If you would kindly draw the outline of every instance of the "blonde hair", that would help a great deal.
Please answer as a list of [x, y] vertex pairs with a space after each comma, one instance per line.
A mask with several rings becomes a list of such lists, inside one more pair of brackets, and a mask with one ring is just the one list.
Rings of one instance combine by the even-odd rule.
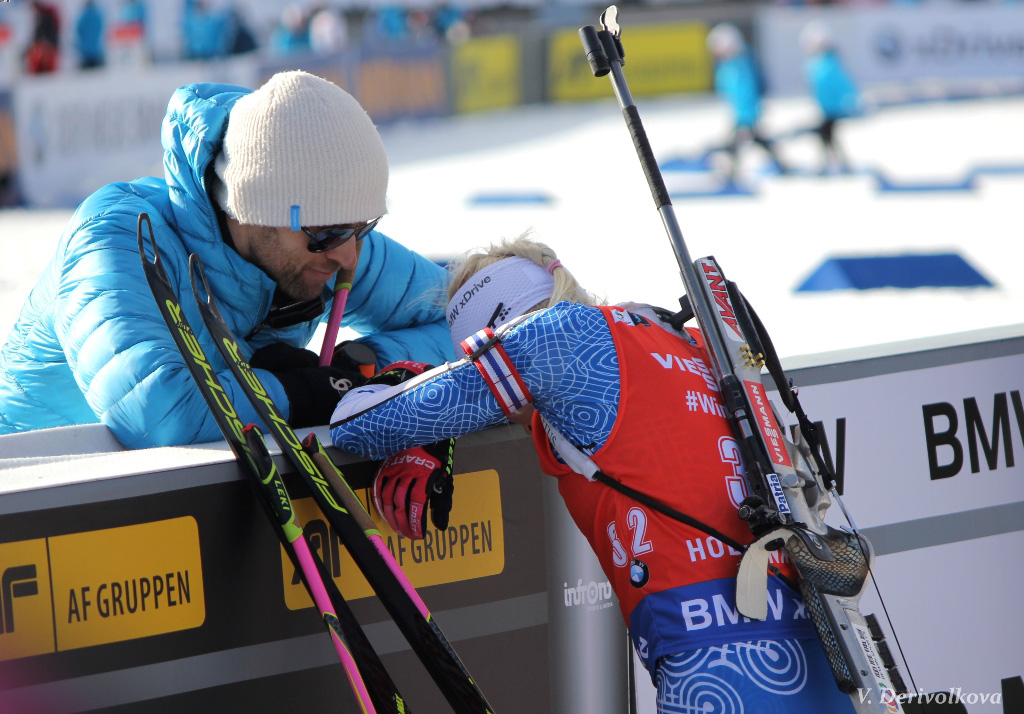
[[[480, 270], [503, 259], [514, 257], [525, 258], [544, 268], [557, 259], [555, 252], [546, 244], [528, 238], [529, 233], [525, 233], [514, 239], [503, 238], [500, 242], [487, 247], [472, 250], [447, 265], [450, 275], [446, 299], [447, 303], [469, 279], [473, 275]], [[532, 307], [530, 311], [546, 308], [562, 301], [568, 301], [588, 305], [596, 305], [603, 304], [601, 300], [580, 286], [572, 275], [559, 263], [551, 272], [554, 282], [553, 294], [550, 298]]]

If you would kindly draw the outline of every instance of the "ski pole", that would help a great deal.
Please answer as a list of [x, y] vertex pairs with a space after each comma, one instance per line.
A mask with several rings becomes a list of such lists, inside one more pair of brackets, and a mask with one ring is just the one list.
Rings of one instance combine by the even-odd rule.
[[246, 442], [255, 461], [260, 464], [260, 474], [253, 473], [252, 482], [258, 486], [257, 490], [276, 525], [280, 540], [290, 551], [293, 561], [297, 563], [308, 591], [326, 624], [339, 657], [363, 714], [376, 714], [376, 710], [351, 651], [346, 644], [334, 602], [328, 593], [325, 583], [331, 579], [323, 563], [313, 556], [301, 526], [297, 521], [291, 500], [258, 428], [250, 423], [244, 430]]
[[[352, 689], [362, 711], [396, 714], [407, 711], [401, 696], [359, 624], [320, 560], [313, 555], [299, 525], [295, 521], [291, 501], [258, 429], [252, 426], [243, 427], [235, 408], [219, 380], [189, 324], [163, 267], [148, 213], [141, 213], [138, 220], [137, 236], [144, 273], [161, 315], [187, 367], [222, 434], [234, 453], [240, 468], [257, 490], [260, 502], [269, 517], [290, 559], [299, 572], [330, 633]], [[143, 225], [147, 228], [154, 260], [147, 259]], [[357, 651], [358, 659], [351, 653]]]
[[332, 359], [340, 324], [344, 314], [347, 298], [352, 286], [351, 278], [346, 281], [342, 281], [340, 272], [337, 277], [334, 292], [334, 298], [320, 354], [319, 366], [327, 366], [331, 364]]
[[243, 355], [240, 347], [228, 328], [211, 293], [198, 255], [191, 254], [189, 264], [193, 292], [200, 314], [216, 345], [242, 390], [279, 445], [285, 458], [306, 485], [324, 516], [333, 527], [384, 606], [445, 697], [458, 714], [492, 714], [493, 709], [441, 631], [436, 622], [386, 546], [379, 546], [360, 525], [354, 513], [339, 502], [340, 498], [313, 459], [302, 448], [301, 443]]

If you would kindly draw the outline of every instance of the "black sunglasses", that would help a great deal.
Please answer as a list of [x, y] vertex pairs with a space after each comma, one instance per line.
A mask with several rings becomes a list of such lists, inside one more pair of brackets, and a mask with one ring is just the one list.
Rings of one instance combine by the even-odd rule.
[[307, 247], [308, 252], [317, 253], [329, 251], [345, 243], [353, 237], [357, 240], [363, 239], [376, 225], [381, 218], [366, 222], [328, 227], [313, 233], [308, 227], [301, 227], [302, 231], [310, 238]]

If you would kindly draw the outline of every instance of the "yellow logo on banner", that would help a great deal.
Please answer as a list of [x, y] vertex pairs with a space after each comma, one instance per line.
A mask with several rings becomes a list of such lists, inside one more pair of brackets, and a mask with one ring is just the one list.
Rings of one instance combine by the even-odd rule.
[[[705, 91], [711, 87], [712, 63], [705, 46], [707, 27], [704, 23], [679, 23], [668, 25], [642, 25], [628, 28], [628, 37], [625, 41], [626, 63], [624, 69], [631, 93], [636, 96], [653, 95], [687, 91]], [[553, 100], [575, 100], [607, 98], [612, 96], [609, 78], [594, 78], [577, 32], [566, 30], [551, 35], [548, 48], [548, 82], [549, 98]]]
[[54, 627], [51, 603], [46, 538], [26, 541], [0, 544], [0, 661], [30, 656], [55, 651]]
[[461, 113], [519, 105], [521, 99], [520, 44], [518, 37], [513, 35], [498, 35], [471, 39], [455, 48], [452, 57], [452, 88], [456, 113]]
[[[382, 537], [401, 568], [415, 587], [455, 582], [499, 574], [504, 570], [504, 542], [499, 481], [497, 471], [489, 470], [455, 475], [455, 495], [448, 528], [442, 531], [430, 526], [424, 540], [414, 541], [398, 535], [382, 520], [371, 505], [366, 505]], [[336, 584], [347, 601], [374, 595], [373, 591], [330, 526], [326, 522], [311, 498], [294, 500], [295, 511], [313, 549], [331, 570]], [[313, 607], [312, 602], [283, 547], [281, 551], [285, 604], [291, 610]], [[369, 489], [355, 492], [365, 505], [369, 503]]]
[[199, 627], [205, 621], [205, 604], [197, 523], [191, 516], [164, 521], [49, 538], [58, 649], [64, 650], [131, 639]]
[[197, 522], [191, 516], [163, 521], [0, 545], [0, 600], [3, 628], [0, 632], [0, 660], [121, 641], [197, 627], [205, 621], [205, 603]]

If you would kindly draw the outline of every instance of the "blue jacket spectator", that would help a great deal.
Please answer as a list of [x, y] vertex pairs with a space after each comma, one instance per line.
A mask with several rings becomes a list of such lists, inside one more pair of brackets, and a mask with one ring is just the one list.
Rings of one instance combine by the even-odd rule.
[[836, 139], [836, 130], [839, 120], [859, 115], [862, 109], [860, 93], [852, 78], [843, 66], [828, 29], [820, 23], [811, 22], [800, 33], [800, 43], [806, 55], [805, 67], [806, 79], [822, 115], [822, 122], [813, 130], [821, 140], [826, 157], [821, 172], [826, 173], [834, 168], [844, 172], [849, 170], [848, 162]]
[[390, 42], [402, 42], [410, 39], [410, 33], [407, 10], [400, 5], [386, 4], [377, 9], [373, 24], [373, 28], [377, 38]]
[[[164, 324], [143, 273], [136, 235], [139, 214], [149, 214], [162, 261], [197, 338], [245, 423], [259, 421], [205, 331], [191, 294], [188, 254], [201, 256], [213, 297], [273, 399], [294, 426], [326, 424], [345, 385], [360, 382], [344, 356], [323, 368], [305, 347], [328, 312], [337, 269], [355, 273], [343, 324], [355, 328], [381, 365], [405, 358], [436, 364], [455, 358], [442, 308], [427, 296], [443, 292], [447, 276], [442, 268], [370, 228], [386, 210], [387, 160], [378, 133], [356, 100], [335, 85], [303, 72], [282, 72], [257, 91], [222, 84], [195, 84], [179, 88], [172, 96], [162, 128], [165, 175], [105, 186], [84, 201], [63, 232], [54, 257], [33, 289], [0, 354], [0, 433], [102, 421], [129, 448], [220, 440], [221, 435]], [[367, 233], [363, 239], [345, 240], [355, 233]]]
[[225, 13], [213, 11], [206, 0], [186, 0], [184, 11], [182, 30], [184, 41], [184, 58], [194, 60], [214, 59], [228, 54], [229, 35], [228, 19]]
[[287, 5], [282, 11], [281, 19], [271, 32], [269, 43], [270, 54], [281, 57], [312, 52], [307, 19], [298, 5]]
[[734, 124], [732, 135], [724, 149], [729, 156], [731, 164], [729, 180], [734, 180], [738, 166], [738, 155], [740, 147], [751, 142], [760, 146], [770, 157], [780, 173], [785, 173], [785, 168], [768, 140], [760, 134], [758, 125], [761, 115], [761, 99], [764, 93], [764, 82], [756, 60], [737, 27], [728, 23], [722, 23], [712, 28], [707, 37], [707, 46], [716, 61], [714, 80], [717, 94], [727, 102], [733, 112]]
[[714, 76], [716, 92], [727, 101], [734, 114], [736, 127], [753, 128], [761, 117], [762, 85], [754, 58], [745, 46], [740, 51], [733, 55], [723, 57], [716, 65]]
[[141, 0], [124, 0], [116, 14], [116, 20], [114, 26], [114, 37], [120, 36], [123, 42], [126, 37], [133, 38], [135, 42], [141, 42], [140, 47], [142, 58], [148, 59], [151, 53], [148, 32], [148, 25], [147, 8]]
[[244, 54], [258, 49], [258, 43], [247, 23], [241, 9], [236, 5], [227, 9], [225, 30], [226, 42], [226, 52], [230, 55]]
[[136, 23], [144, 27], [147, 22], [147, 13], [145, 5], [139, 0], [125, 0], [118, 12], [118, 21], [124, 24], [132, 24]]
[[75, 30], [76, 44], [80, 57], [80, 68], [93, 68], [103, 66], [105, 60], [104, 33], [105, 26], [103, 13], [97, 6], [95, 0], [87, 0], [77, 20]]
[[844, 67], [836, 50], [830, 46], [824, 46], [810, 54], [806, 61], [805, 70], [808, 83], [821, 111], [826, 118], [844, 118], [858, 115], [861, 111], [861, 101], [859, 91], [851, 76]]

